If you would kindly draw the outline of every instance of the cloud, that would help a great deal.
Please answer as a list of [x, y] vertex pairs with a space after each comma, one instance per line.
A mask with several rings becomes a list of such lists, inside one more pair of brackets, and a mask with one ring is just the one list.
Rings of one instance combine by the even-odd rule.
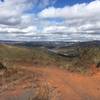
[[99, 12], [100, 14], [100, 9], [99, 11], [100, 7], [100, 1], [99, 0], [95, 0], [97, 1], [94, 1], [88, 4], [85, 3], [81, 4], [76, 4], [72, 6], [66, 6], [63, 8], [58, 8], [50, 7], [45, 9], [41, 12], [39, 14], [40, 17], [45, 18], [59, 18], [57, 17], [61, 18], [64, 18], [69, 20], [70, 19], [74, 19], [75, 17], [75, 19], [91, 17], [95, 16], [96, 14], [100, 15]]
[[10, 28], [4, 27], [6, 28], [0, 28], [0, 32], [4, 32], [13, 33], [25, 33], [36, 32], [37, 28], [34, 26], [30, 26], [26, 28], [20, 28], [22, 29], [16, 28]]
[[[21, 31], [22, 30], [26, 31], [28, 29], [27, 33], [28, 31], [29, 33], [32, 29], [33, 28], [34, 30], [34, 26], [37, 27], [34, 25], [40, 23], [38, 22], [36, 17], [34, 13], [28, 13], [30, 10], [37, 7], [42, 9], [43, 8], [50, 5], [51, 4], [55, 4], [53, 3], [57, 1], [55, 0], [5, 0], [4, 2], [0, 2], [0, 32], [3, 32], [4, 31], [8, 33], [12, 31], [13, 29], [14, 33], [16, 30], [16, 33]], [[32, 28], [29, 28], [30, 27]]]
[[[4, 2], [0, 2], [0, 39], [16, 39], [14, 40], [18, 39], [16, 38], [17, 36], [26, 35], [28, 36], [29, 35], [35, 34], [37, 30], [37, 27], [33, 24], [34, 14], [25, 13], [28, 11], [31, 9], [32, 9], [33, 5], [35, 5], [35, 0], [12, 0], [14, 1], [10, 0], [5, 0]], [[33, 20], [32, 18], [33, 16]]]
[[[55, 8], [53, 5], [58, 1], [56, 0], [5, 0], [4, 2], [0, 2], [0, 39], [22, 40], [46, 40], [64, 40], [69, 41], [74, 40], [72, 41], [83, 40], [88, 40], [86, 39], [93, 40], [100, 39], [100, 0], [96, 0], [91, 2], [92, 3], [85, 4], [87, 3], [80, 4], [76, 4], [72, 6], [66, 6], [62, 8]], [[41, 12], [34, 13], [35, 10], [39, 11]], [[92, 34], [90, 33], [99, 33], [97, 34]], [[87, 34], [88, 32], [88, 36]]]
[[71, 28], [64, 26], [51, 25], [51, 26], [44, 27], [43, 32], [44, 33], [56, 33], [54, 34], [58, 33], [62, 33], [61, 34], [63, 33], [74, 32], [77, 31], [75, 29], [71, 27]]
[[[52, 7], [47, 8], [40, 12], [38, 15], [40, 18], [45, 19], [50, 18], [48, 19], [60, 18], [64, 19], [64, 23], [63, 26], [65, 26], [67, 31], [65, 32], [69, 31], [76, 32], [100, 32], [100, 0], [96, 0], [92, 2], [87, 4], [86, 3], [80, 4], [76, 4], [72, 6], [66, 6], [62, 8], [58, 8]], [[55, 30], [52, 28], [51, 31]], [[53, 27], [54, 26], [49, 26], [52, 27]], [[59, 26], [58, 27], [59, 29]], [[56, 31], [56, 28], [55, 29]], [[49, 30], [50, 32], [50, 29]], [[62, 29], [61, 30], [62, 32]]]
[[[23, 1], [15, 0], [11, 1], [13, 0], [6, 0], [6, 1], [0, 4], [0, 24], [11, 25], [15, 24], [13, 25], [20, 23], [21, 17], [22, 14], [30, 8], [31, 8], [32, 5], [31, 2], [27, 3], [27, 0], [21, 0]], [[27, 9], [26, 7], [27, 5]]]

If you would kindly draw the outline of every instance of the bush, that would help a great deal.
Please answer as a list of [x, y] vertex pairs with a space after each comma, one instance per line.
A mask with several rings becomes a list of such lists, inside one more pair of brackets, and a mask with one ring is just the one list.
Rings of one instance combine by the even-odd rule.
[[7, 69], [6, 66], [4, 66], [0, 61], [0, 70], [5, 69]]

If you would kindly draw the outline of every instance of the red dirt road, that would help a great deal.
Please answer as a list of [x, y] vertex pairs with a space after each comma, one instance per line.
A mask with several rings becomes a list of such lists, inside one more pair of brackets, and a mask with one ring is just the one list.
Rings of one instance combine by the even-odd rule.
[[[21, 69], [29, 71], [31, 73], [37, 73], [36, 76], [39, 77], [34, 80], [39, 84], [39, 90], [43, 93], [48, 92], [50, 99], [48, 100], [100, 100], [100, 72], [92, 76], [81, 76], [83, 75], [68, 72], [68, 71], [57, 68], [51, 68], [37, 67], [39, 68], [33, 67], [20, 67]], [[0, 100], [38, 100], [36, 99], [31, 99], [34, 97], [32, 97], [36, 91], [36, 88], [38, 88], [38, 86], [32, 87], [31, 86], [33, 81], [29, 79], [21, 81], [11, 90], [7, 90], [3, 93], [0, 96], [1, 99]], [[46, 89], [44, 92], [43, 88], [47, 88]], [[41, 92], [40, 95], [42, 95]]]

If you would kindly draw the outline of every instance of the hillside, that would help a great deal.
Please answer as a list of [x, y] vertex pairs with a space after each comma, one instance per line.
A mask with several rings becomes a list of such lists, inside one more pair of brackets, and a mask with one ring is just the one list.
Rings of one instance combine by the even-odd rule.
[[50, 54], [47, 50], [48, 49], [40, 48], [30, 48], [24, 47], [14, 46], [8, 45], [2, 44], [4, 45], [0, 45], [0, 61], [6, 64], [9, 63], [7, 64], [14, 63], [28, 63], [40, 65], [41, 64], [47, 64], [51, 63], [52, 64], [53, 62], [53, 65], [56, 59], [56, 56], [54, 54]]
[[100, 85], [99, 87], [100, 79], [100, 47], [98, 46], [84, 47], [76, 46], [64, 47], [53, 49], [57, 52], [53, 52], [48, 49], [49, 48], [34, 47], [28, 48], [30, 47], [20, 46], [14, 46], [5, 44], [1, 44], [0, 47], [0, 96], [1, 100], [59, 100], [59, 98], [63, 100], [67, 100], [65, 99], [67, 98], [71, 100], [99, 100], [100, 98], [99, 93], [100, 95]]
[[[8, 67], [14, 66], [19, 63], [20, 64], [24, 64], [24, 63], [33, 65], [38, 66], [43, 65], [48, 66], [52, 66], [52, 65], [63, 68], [73, 71], [77, 71], [81, 72], [88, 71], [86, 70], [91, 69], [91, 66], [99, 67], [100, 59], [100, 47], [98, 46], [91, 45], [91, 47], [83, 46], [84, 47], [77, 45], [79, 46], [63, 47], [55, 49], [54, 49], [56, 52], [57, 53], [49, 51], [48, 48], [34, 47], [29, 48], [21, 46], [16, 46], [1, 44], [0, 47], [0, 61]], [[63, 56], [66, 55], [68, 56]]]

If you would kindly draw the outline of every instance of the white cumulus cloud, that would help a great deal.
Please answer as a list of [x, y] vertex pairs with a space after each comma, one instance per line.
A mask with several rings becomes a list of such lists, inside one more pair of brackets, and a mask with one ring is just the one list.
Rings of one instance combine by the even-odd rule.
[[[38, 39], [47, 40], [74, 40], [88, 40], [86, 39], [93, 40], [100, 40], [100, 0], [96, 0], [89, 3], [77, 4], [75, 4], [71, 6], [66, 6], [62, 8], [56, 8], [53, 6], [58, 0], [5, 0], [4, 2], [0, 2], [0, 39], [4, 39], [25, 40], [40, 40]], [[40, 12], [36, 13], [34, 13], [35, 9], [40, 9]], [[88, 32], [88, 36], [87, 34]]]
[[[66, 6], [62, 8], [60, 8], [50, 7], [45, 9], [38, 14], [39, 17], [43, 19], [50, 18], [48, 19], [60, 18], [64, 19], [64, 24], [62, 25], [66, 27], [66, 33], [67, 31], [78, 32], [88, 32], [92, 33], [93, 32], [100, 32], [100, 0], [96, 0], [89, 3], [77, 4], [76, 4], [72, 6]], [[56, 30], [55, 26], [54, 28], [51, 29], [51, 31]], [[58, 27], [59, 29], [59, 26]], [[50, 32], [50, 29], [49, 30]], [[62, 32], [62, 29], [61, 30]]]

